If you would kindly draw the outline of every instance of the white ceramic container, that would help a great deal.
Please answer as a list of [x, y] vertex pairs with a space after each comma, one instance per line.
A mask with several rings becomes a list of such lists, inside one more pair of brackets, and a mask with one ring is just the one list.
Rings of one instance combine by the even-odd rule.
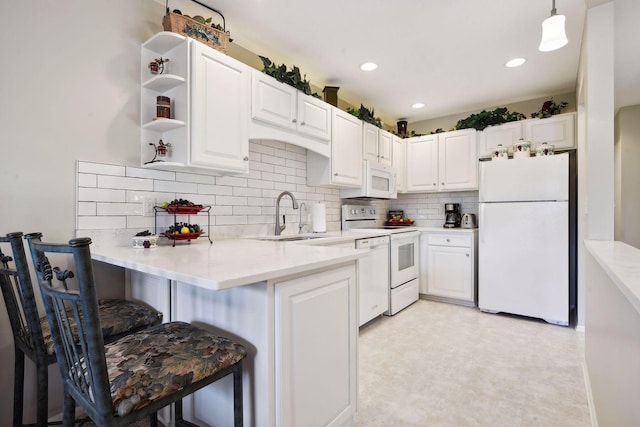
[[531, 142], [521, 139], [515, 143], [514, 142], [513, 149], [513, 158], [515, 159], [522, 158], [526, 158], [530, 157], [531, 151]]
[[495, 160], [508, 160], [508, 148], [503, 146], [501, 145], [503, 144], [498, 144], [498, 146], [493, 149], [492, 152], [492, 161]]
[[554, 155], [554, 145], [550, 145], [545, 142], [535, 147], [535, 155], [538, 156], [547, 156]]

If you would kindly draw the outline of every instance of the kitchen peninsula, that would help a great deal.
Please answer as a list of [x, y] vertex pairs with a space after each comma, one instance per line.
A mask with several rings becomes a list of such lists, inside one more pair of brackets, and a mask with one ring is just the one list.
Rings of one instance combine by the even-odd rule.
[[[127, 279], [127, 297], [147, 302], [163, 312], [165, 321], [179, 320], [195, 323], [240, 341], [249, 349], [244, 375], [244, 414], [246, 425], [258, 426], [333, 425], [351, 425], [356, 406], [357, 386], [357, 343], [356, 262], [363, 254], [355, 249], [241, 239], [216, 241], [212, 245], [205, 241], [146, 249], [134, 249], [121, 246], [91, 245], [93, 260], [125, 268]], [[184, 402], [185, 416], [194, 422], [212, 425], [232, 425], [232, 383], [225, 379], [200, 391]]]

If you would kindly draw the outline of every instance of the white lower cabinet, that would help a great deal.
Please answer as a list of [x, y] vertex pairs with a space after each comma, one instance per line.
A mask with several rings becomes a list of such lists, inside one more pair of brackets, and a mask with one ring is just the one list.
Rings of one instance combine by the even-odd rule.
[[[349, 263], [290, 279], [268, 281], [217, 291], [133, 271], [128, 272], [127, 297], [149, 303], [165, 314], [164, 321], [186, 321], [238, 341], [246, 346], [248, 353], [243, 369], [244, 424], [258, 427], [329, 426], [352, 425], [357, 395], [357, 285], [356, 262]], [[184, 418], [201, 426], [233, 426], [233, 386], [231, 377], [227, 377], [198, 391], [183, 400]], [[168, 408], [159, 415], [164, 425], [172, 425], [170, 413]]]
[[476, 237], [477, 233], [474, 229], [467, 232], [423, 232], [421, 236], [421, 274], [420, 293], [429, 299], [460, 303], [460, 304], [476, 306], [477, 298], [476, 282], [477, 276], [477, 264], [476, 260], [477, 248]]
[[276, 426], [334, 426], [343, 425], [353, 418], [356, 407], [357, 378], [356, 365], [357, 350], [356, 287], [355, 267], [345, 267], [275, 284], [276, 380]]

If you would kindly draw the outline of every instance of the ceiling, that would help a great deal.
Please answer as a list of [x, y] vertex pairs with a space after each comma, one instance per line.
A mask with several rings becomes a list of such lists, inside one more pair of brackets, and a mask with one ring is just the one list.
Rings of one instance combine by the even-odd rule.
[[[356, 105], [362, 103], [388, 122], [404, 119], [412, 122], [575, 91], [576, 81], [586, 9], [585, 0], [556, 0], [557, 12], [566, 16], [567, 47], [551, 52], [538, 52], [542, 21], [550, 15], [551, 0], [406, 0], [399, 2], [376, 0], [325, 0], [321, 2], [286, 0], [199, 0], [225, 14], [227, 28], [235, 43], [257, 54], [270, 57], [274, 62], [298, 66], [314, 86], [340, 86], [339, 97]], [[528, 61], [519, 68], [506, 68], [503, 63], [515, 57], [524, 57]], [[359, 64], [374, 60], [380, 67], [371, 73], [360, 71]], [[207, 12], [191, 2], [185, 13]], [[417, 101], [426, 104], [422, 109], [410, 108]], [[171, 7], [180, 6], [180, 1], [174, 1]]]

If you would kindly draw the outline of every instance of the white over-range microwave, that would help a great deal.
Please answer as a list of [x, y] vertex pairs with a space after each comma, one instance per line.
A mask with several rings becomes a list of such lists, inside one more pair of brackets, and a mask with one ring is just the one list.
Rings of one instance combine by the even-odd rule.
[[391, 166], [382, 164], [368, 160], [363, 160], [363, 184], [361, 188], [345, 189], [340, 189], [340, 198], [383, 199], [397, 199], [396, 176], [396, 170]]

